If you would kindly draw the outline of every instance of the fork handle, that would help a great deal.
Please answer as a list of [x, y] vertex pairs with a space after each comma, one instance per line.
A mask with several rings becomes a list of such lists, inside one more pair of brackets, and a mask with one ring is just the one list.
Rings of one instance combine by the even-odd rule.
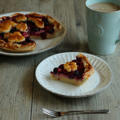
[[86, 114], [106, 114], [110, 112], [109, 109], [103, 109], [99, 110], [87, 110], [73, 111], [61, 112], [61, 115], [70, 114], [68, 113], [73, 113]]

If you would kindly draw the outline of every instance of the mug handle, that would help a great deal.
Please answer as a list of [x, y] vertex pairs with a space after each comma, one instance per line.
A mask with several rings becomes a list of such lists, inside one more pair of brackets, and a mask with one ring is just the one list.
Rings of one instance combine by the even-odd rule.
[[120, 42], [120, 30], [119, 32], [119, 36], [118, 40], [115, 41], [115, 45], [116, 44]]
[[116, 44], [120, 42], [120, 40], [116, 40], [115, 44]]

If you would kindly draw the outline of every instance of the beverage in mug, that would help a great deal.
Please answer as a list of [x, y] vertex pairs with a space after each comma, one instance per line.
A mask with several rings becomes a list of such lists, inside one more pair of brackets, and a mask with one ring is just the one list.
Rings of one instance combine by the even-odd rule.
[[91, 8], [90, 9], [101, 12], [111, 12], [120, 10], [120, 6], [117, 5], [109, 2], [99, 2], [101, 3], [96, 3], [87, 7]]

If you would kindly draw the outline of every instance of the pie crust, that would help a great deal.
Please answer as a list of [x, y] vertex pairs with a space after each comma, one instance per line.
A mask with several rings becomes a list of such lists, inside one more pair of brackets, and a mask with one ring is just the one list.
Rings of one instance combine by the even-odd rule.
[[30, 39], [34, 37], [38, 38], [42, 38], [42, 40], [56, 37], [61, 31], [62, 29], [62, 25], [53, 18], [47, 15], [44, 15], [36, 13], [23, 14], [21, 13], [16, 13], [10, 16], [5, 16], [0, 18], [0, 47], [1, 49], [16, 52], [22, 52], [31, 51], [35, 49], [36, 48], [36, 44], [35, 41], [33, 41]]

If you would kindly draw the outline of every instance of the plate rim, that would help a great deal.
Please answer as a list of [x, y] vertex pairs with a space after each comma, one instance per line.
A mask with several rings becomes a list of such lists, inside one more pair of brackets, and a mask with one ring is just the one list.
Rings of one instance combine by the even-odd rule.
[[[95, 55], [89, 53], [83, 52], [61, 52], [63, 53], [58, 53], [45, 58], [45, 59], [42, 60], [37, 66], [35, 71], [35, 75], [36, 79], [40, 86], [49, 92], [51, 92], [53, 94], [64, 97], [69, 98], [79, 98], [92, 96], [101, 92], [110, 86], [112, 82], [113, 77], [113, 73], [112, 70], [107, 62], [101, 58]], [[84, 55], [89, 55], [93, 57], [97, 57], [96, 58], [101, 60], [106, 66], [107, 64], [108, 69], [110, 70], [111, 76], [110, 80], [109, 80], [108, 84], [101, 88], [97, 90], [95, 91], [97, 92], [93, 92], [89, 94], [79, 95], [65, 95], [55, 92], [52, 91], [48, 89], [43, 85], [41, 84], [37, 78], [37, 71], [39, 67], [40, 64], [45, 60], [51, 57], [61, 54], [80, 54], [78, 53], [86, 54]], [[94, 90], [93, 88], [92, 92]]]
[[[64, 33], [60, 36], [56, 37], [59, 39], [61, 37], [61, 40], [58, 40], [56, 44], [55, 45], [51, 45], [49, 48], [49, 44], [45, 49], [41, 49], [40, 51], [35, 51], [34, 49], [32, 53], [32, 51], [28, 52], [8, 52], [3, 50], [3, 52], [1, 48], [0, 50], [0, 55], [11, 56], [17, 56], [17, 57], [21, 56], [25, 56], [36, 55], [47, 51], [56, 47], [61, 44], [64, 40], [65, 34], [66, 36], [66, 30], [67, 32], [65, 25], [59, 20], [54, 16], [54, 18], [51, 14], [50, 16], [52, 17], [56, 20], [62, 25], [64, 29]], [[25, 14], [34, 12], [37, 13], [47, 15], [49, 14], [47, 13], [36, 11], [17, 11], [15, 12], [8, 12], [0, 14], [0, 18], [2, 16], [6, 16], [6, 14], [12, 14], [10, 15], [17, 13], [21, 13]], [[53, 40], [55, 39], [54, 37]]]

